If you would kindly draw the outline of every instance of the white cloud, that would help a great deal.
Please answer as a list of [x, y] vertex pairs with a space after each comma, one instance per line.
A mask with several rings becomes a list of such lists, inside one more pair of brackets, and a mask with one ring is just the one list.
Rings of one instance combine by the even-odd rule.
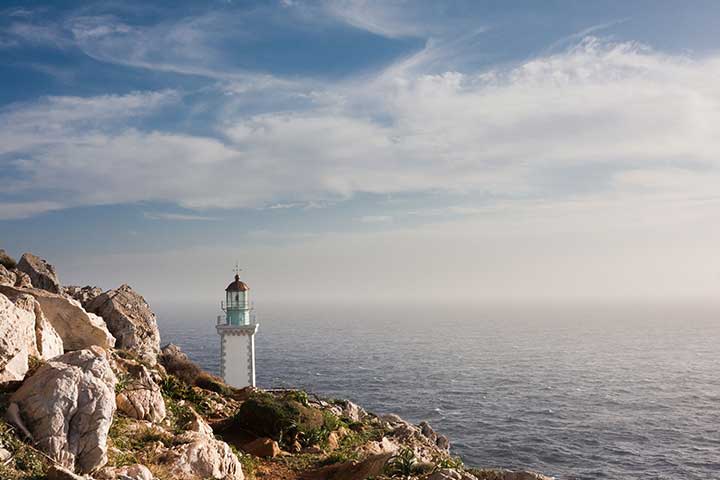
[[183, 221], [217, 221], [222, 220], [218, 217], [214, 217], [192, 214], [183, 214], [163, 212], [144, 212], [144, 218], [151, 220]]
[[27, 202], [0, 202], [0, 220], [8, 220], [24, 218], [54, 210], [62, 209], [66, 206], [58, 202], [47, 201], [31, 201]]
[[363, 223], [388, 223], [393, 221], [393, 217], [386, 215], [366, 215], [359, 218], [359, 221]]
[[0, 115], [6, 127], [0, 134], [2, 151], [21, 179], [14, 183], [16, 192], [34, 192], [42, 199], [66, 206], [160, 200], [195, 209], [267, 206], [293, 198], [293, 202], [314, 202], [345, 198], [356, 193], [437, 192], [478, 192], [507, 199], [519, 198], [562, 199], [584, 194], [645, 198], [649, 195], [683, 194], [689, 197], [712, 194], [718, 179], [720, 140], [714, 128], [720, 121], [720, 87], [707, 80], [720, 75], [720, 60], [714, 57], [699, 59], [665, 55], [636, 44], [606, 44], [590, 38], [566, 52], [535, 59], [511, 69], [474, 74], [450, 72], [439, 75], [419, 75], [415, 69], [391, 68], [367, 82], [325, 86], [322, 93], [339, 101], [319, 102], [314, 109], [243, 116], [232, 112], [217, 120], [215, 138], [129, 128], [126, 119], [153, 112], [178, 98], [174, 91], [88, 98], [57, 97], [4, 110]]

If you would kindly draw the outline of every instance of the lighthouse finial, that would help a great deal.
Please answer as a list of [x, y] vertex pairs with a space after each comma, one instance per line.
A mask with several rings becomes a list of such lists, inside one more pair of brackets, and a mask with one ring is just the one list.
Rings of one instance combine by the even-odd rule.
[[235, 269], [234, 267], [235, 277], [237, 281], [239, 278], [239, 274], [242, 270], [239, 266], [239, 262], [236, 262]]

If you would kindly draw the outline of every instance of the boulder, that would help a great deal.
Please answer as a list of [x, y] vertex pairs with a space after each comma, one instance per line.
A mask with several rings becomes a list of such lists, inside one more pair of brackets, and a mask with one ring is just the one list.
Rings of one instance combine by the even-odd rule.
[[17, 263], [14, 258], [8, 255], [4, 249], [0, 249], [0, 265], [8, 269], [13, 269], [15, 268]]
[[12, 457], [12, 453], [11, 452], [0, 445], [0, 463], [4, 463]]
[[0, 292], [10, 298], [25, 294], [32, 295], [38, 302], [45, 317], [56, 331], [62, 340], [64, 349], [69, 351], [83, 349], [95, 345], [105, 348], [112, 348], [115, 344], [115, 340], [108, 330], [102, 319], [96, 315], [86, 312], [77, 301], [36, 288], [24, 288], [4, 286], [0, 285]]
[[491, 471], [497, 476], [492, 478], [497, 478], [500, 480], [554, 480], [553, 477], [549, 477], [536, 472], [528, 471], [513, 471], [501, 469]]
[[133, 465], [118, 467], [106, 467], [94, 474], [95, 480], [154, 480], [154, 477], [152, 473], [146, 466], [139, 464], [133, 464]]
[[340, 443], [340, 439], [338, 433], [337, 433], [333, 431], [328, 435], [327, 442], [327, 450], [330, 451], [336, 450], [339, 447]]
[[341, 416], [345, 417], [354, 422], [358, 422], [363, 420], [367, 416], [367, 412], [365, 410], [354, 403], [348, 400], [339, 400], [335, 403], [341, 408]]
[[442, 457], [447, 455], [447, 449], [441, 447], [438, 443], [438, 438], [441, 437], [445, 440], [440, 442], [444, 446], [447, 440], [444, 436], [438, 436], [426, 422], [423, 422], [422, 426], [413, 425], [403, 420], [402, 422], [394, 422], [395, 428], [387, 434], [389, 440], [395, 443], [412, 449], [419, 462], [428, 462], [438, 457]]
[[204, 418], [197, 413], [193, 408], [188, 405], [186, 405], [190, 414], [192, 417], [188, 422], [186, 426], [188, 431], [212, 438], [214, 438], [214, 433], [212, 427], [206, 422]]
[[25, 273], [18, 270], [14, 270], [16, 278], [15, 283], [15, 287], [26, 288], [32, 288], [32, 284], [29, 276]]
[[45, 316], [39, 303], [36, 299], [34, 302], [35, 326], [36, 342], [39, 358], [43, 360], [49, 360], [64, 353], [64, 346], [63, 341], [59, 334]]
[[224, 442], [199, 434], [194, 434], [188, 443], [177, 446], [166, 452], [161, 460], [162, 465], [175, 477], [185, 479], [201, 479], [244, 480], [241, 464], [229, 446]]
[[33, 286], [40, 289], [46, 290], [53, 293], [61, 293], [60, 283], [57, 277], [54, 267], [45, 260], [30, 253], [24, 253], [17, 265], [18, 270], [25, 273], [29, 276]]
[[[18, 408], [26, 425], [18, 427], [22, 430], [26, 426], [32, 436], [35, 446], [44, 452], [61, 466], [85, 474], [105, 465], [107, 461], [107, 437], [116, 406], [114, 389], [117, 380], [110, 366], [106, 351], [97, 346], [59, 356], [41, 366], [10, 398], [10, 403]], [[16, 423], [18, 418], [8, 418]]]
[[0, 382], [15, 381], [22, 380], [28, 370], [28, 356], [36, 350], [35, 329], [35, 314], [21, 307], [32, 299], [24, 296], [18, 299], [20, 307], [4, 295], [0, 293]]
[[426, 480], [479, 480], [475, 476], [467, 472], [462, 471], [455, 469], [442, 468], [436, 471], [431, 474]]
[[83, 475], [76, 475], [71, 471], [67, 469], [57, 465], [53, 465], [48, 469], [47, 474], [47, 480], [92, 480], [91, 478]]
[[443, 435], [436, 433], [431, 426], [427, 422], [423, 421], [418, 424], [421, 432], [431, 443], [433, 443], [443, 450], [449, 450], [449, 441], [447, 437]]
[[16, 275], [14, 271], [9, 270], [0, 263], [0, 285], [15, 286], [16, 280]]
[[264, 458], [273, 458], [279, 455], [281, 451], [277, 442], [267, 437], [260, 437], [242, 446], [242, 450], [251, 455]]
[[155, 315], [149, 307], [144, 298], [127, 285], [123, 285], [117, 289], [108, 291], [96, 297], [87, 304], [87, 310], [103, 317], [109, 330], [117, 340], [116, 347], [132, 352], [138, 355], [140, 359], [154, 365], [160, 350], [160, 337]]
[[95, 298], [104, 292], [98, 287], [88, 285], [83, 287], [75, 286], [67, 286], [62, 288], [64, 295], [78, 301], [86, 309], [87, 304]]
[[116, 396], [117, 409], [129, 417], [141, 420], [146, 420], [154, 423], [161, 422], [166, 416], [166, 408], [160, 387], [156, 382], [151, 373], [144, 365], [130, 361], [123, 361], [125, 386]]
[[350, 461], [326, 466], [310, 472], [307, 472], [300, 477], [303, 480], [363, 480], [379, 476], [383, 474], [386, 464], [393, 455], [392, 454], [377, 454], [368, 456], [360, 462]]
[[28, 294], [21, 294], [13, 297], [13, 301], [16, 306], [33, 314], [35, 329], [35, 339], [29, 346], [29, 354], [42, 360], [47, 360], [64, 353], [63, 343], [59, 335], [46, 318], [43, 313], [39, 303], [34, 297]]

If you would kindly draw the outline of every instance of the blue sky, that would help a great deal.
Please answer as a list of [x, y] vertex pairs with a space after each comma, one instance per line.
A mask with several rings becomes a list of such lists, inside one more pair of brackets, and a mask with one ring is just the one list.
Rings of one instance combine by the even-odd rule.
[[[150, 297], [164, 300], [181, 295], [162, 287], [171, 276], [197, 297], [212, 298], [238, 258], [265, 298], [286, 297], [479, 299], [616, 297], [621, 298], [714, 297], [720, 268], [715, 260], [720, 107], [720, 5], [712, 1], [514, 1], [217, 1], [195, 2], [3, 2], [0, 17], [0, 246], [17, 255], [29, 249], [57, 264], [67, 283], [94, 282], [106, 287], [125, 281], [139, 285]], [[432, 292], [421, 292], [429, 274], [433, 279]]]

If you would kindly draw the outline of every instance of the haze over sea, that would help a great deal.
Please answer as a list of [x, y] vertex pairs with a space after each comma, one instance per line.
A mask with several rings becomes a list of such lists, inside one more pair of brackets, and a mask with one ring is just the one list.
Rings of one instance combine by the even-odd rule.
[[[532, 305], [520, 306], [332, 305], [309, 304], [299, 305], [263, 304], [258, 312], [259, 331], [256, 337], [258, 385], [262, 387], [297, 387], [326, 396], [351, 399], [374, 413], [395, 413], [414, 422], [426, 420], [451, 439], [452, 450], [469, 465], [533, 469], [563, 479], [720, 479], [720, 305]], [[214, 328], [216, 306], [203, 304], [180, 308], [156, 305], [163, 342], [176, 342], [196, 361], [216, 374], [219, 348]]]

